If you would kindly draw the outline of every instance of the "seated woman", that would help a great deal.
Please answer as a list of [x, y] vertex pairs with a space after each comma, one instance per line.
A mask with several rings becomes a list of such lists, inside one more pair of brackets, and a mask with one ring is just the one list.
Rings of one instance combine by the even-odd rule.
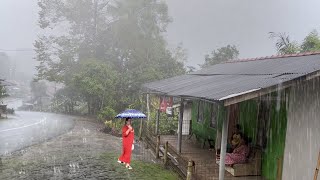
[[[247, 163], [247, 158], [249, 154], [249, 147], [248, 147], [246, 138], [242, 137], [244, 136], [240, 134], [239, 137], [240, 139], [238, 145], [233, 149], [232, 153], [226, 153], [225, 162], [225, 164], [231, 166], [235, 164]], [[217, 158], [220, 159], [219, 155]]]
[[242, 127], [238, 124], [236, 124], [234, 128], [233, 133], [229, 142], [227, 145], [227, 151], [228, 153], [232, 153], [233, 150], [237, 147], [240, 142], [240, 139], [242, 135], [241, 128]]

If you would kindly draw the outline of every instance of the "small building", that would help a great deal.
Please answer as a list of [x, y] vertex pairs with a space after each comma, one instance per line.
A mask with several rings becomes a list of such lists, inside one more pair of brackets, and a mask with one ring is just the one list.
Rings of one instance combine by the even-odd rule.
[[[257, 167], [257, 173], [266, 179], [313, 179], [317, 164], [320, 147], [320, 59], [320, 53], [306, 53], [298, 54], [237, 60], [215, 65], [192, 73], [145, 84], [144, 88], [147, 93], [179, 97], [187, 110], [184, 114], [191, 118], [191, 132], [195, 134], [198, 140], [204, 142], [214, 139], [217, 149], [221, 147], [221, 155], [219, 180], [224, 178], [224, 159], [227, 141], [232, 134], [233, 127], [237, 124], [241, 125], [243, 133], [251, 139], [251, 144], [261, 150], [261, 167]], [[185, 99], [192, 103], [185, 104]], [[186, 119], [182, 117], [180, 121]]]

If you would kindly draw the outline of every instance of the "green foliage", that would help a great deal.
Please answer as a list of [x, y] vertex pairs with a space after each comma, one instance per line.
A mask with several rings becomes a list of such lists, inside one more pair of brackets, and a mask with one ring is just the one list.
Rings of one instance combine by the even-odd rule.
[[6, 78], [10, 77], [10, 71], [11, 67], [10, 64], [10, 60], [7, 54], [3, 52], [0, 52], [0, 78]]
[[88, 108], [89, 114], [95, 114], [102, 110], [106, 105], [110, 106], [114, 104], [115, 100], [116, 86], [115, 86], [117, 79], [117, 73], [108, 64], [97, 61], [88, 61], [80, 63], [79, 70], [81, 70], [77, 73], [74, 73], [70, 85], [76, 88], [81, 96], [88, 104]]
[[113, 119], [115, 119], [113, 118], [117, 115], [116, 111], [109, 106], [104, 107], [101, 111], [100, 111], [98, 115], [98, 119], [102, 120], [106, 120], [109, 121]]
[[239, 52], [236, 46], [232, 45], [228, 45], [224, 47], [222, 47], [220, 48], [211, 52], [211, 56], [207, 54], [205, 57], [205, 63], [200, 66], [203, 68], [217, 64], [230, 60], [233, 60], [238, 58], [239, 54]]
[[[88, 114], [102, 113], [102, 116], [110, 116], [103, 112], [106, 106], [118, 112], [130, 106], [140, 109], [141, 105], [140, 90], [141, 84], [185, 73], [184, 65], [185, 51], [180, 45], [173, 51], [168, 50], [167, 45], [162, 33], [166, 31], [166, 27], [171, 20], [168, 14], [168, 9], [166, 3], [153, 0], [117, 0], [112, 2], [105, 0], [94, 1], [90, 0], [79, 0], [53, 1], [43, 0], [38, 3], [40, 8], [39, 17], [39, 24], [42, 29], [50, 31], [62, 28], [68, 29], [64, 34], [39, 36], [34, 45], [36, 52], [36, 58], [39, 62], [37, 78], [64, 83], [65, 87], [74, 90], [79, 98], [66, 98], [87, 103]], [[74, 96], [65, 91], [64, 96]]]
[[[179, 118], [178, 113], [175, 112], [173, 117], [167, 117], [169, 116], [165, 113], [160, 112], [159, 121], [159, 134], [164, 135], [175, 135], [178, 128], [178, 124]], [[150, 111], [150, 122], [148, 123], [149, 129], [154, 130], [156, 129], [156, 121], [158, 114], [157, 116], [158, 111], [155, 109], [154, 109]]]
[[306, 36], [306, 37], [302, 43], [301, 47], [301, 51], [303, 52], [318, 51], [320, 50], [320, 38], [317, 31], [315, 30], [311, 32], [310, 32], [308, 36]]
[[297, 53], [300, 51], [300, 47], [298, 45], [295, 41], [291, 41], [289, 35], [288, 35], [285, 33], [280, 33], [270, 32], [270, 38], [277, 38], [276, 46], [277, 50], [280, 55], [288, 54], [292, 54]]
[[124, 175], [129, 177], [129, 179], [145, 180], [149, 179], [156, 180], [179, 180], [180, 178], [177, 174], [172, 171], [164, 169], [160, 164], [157, 164], [134, 159], [131, 161], [131, 165], [133, 168], [133, 170], [129, 172], [124, 166], [116, 162], [119, 155], [112, 152], [108, 152], [103, 154], [101, 156], [103, 160], [107, 166], [104, 168], [110, 169], [110, 171], [114, 172], [112, 173], [119, 176], [116, 177], [124, 177]]
[[52, 110], [55, 112], [60, 112], [65, 113], [72, 114], [76, 111], [75, 108], [76, 106], [80, 107], [80, 110], [77, 112], [82, 114], [83, 111], [81, 109], [81, 100], [80, 95], [76, 88], [72, 86], [67, 86], [63, 88], [58, 90], [54, 96], [53, 100], [52, 101]]
[[3, 98], [8, 96], [7, 91], [6, 93], [6, 88], [5, 87], [0, 85], [0, 100]]
[[270, 38], [275, 38], [277, 39], [276, 43], [276, 47], [278, 52], [278, 54], [282, 55], [287, 54], [292, 54], [306, 52], [319, 51], [320, 49], [320, 38], [317, 31], [315, 30], [314, 30], [308, 34], [303, 41], [301, 45], [294, 41], [291, 41], [290, 36], [285, 33], [280, 33], [270, 32]]

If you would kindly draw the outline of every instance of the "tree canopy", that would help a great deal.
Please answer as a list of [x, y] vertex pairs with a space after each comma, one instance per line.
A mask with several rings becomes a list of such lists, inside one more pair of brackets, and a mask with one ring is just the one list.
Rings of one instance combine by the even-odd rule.
[[210, 55], [208, 53], [205, 57], [205, 63], [201, 65], [199, 65], [203, 68], [217, 64], [230, 60], [233, 60], [238, 58], [239, 54], [239, 52], [236, 46], [234, 45], [227, 45], [227, 46], [216, 49], [218, 50], [213, 50]]
[[10, 60], [7, 54], [3, 52], [0, 52], [0, 78], [8, 78], [10, 75]]
[[301, 53], [306, 52], [319, 51], [320, 49], [320, 38], [317, 31], [315, 30], [314, 30], [308, 34], [304, 39], [301, 44], [297, 43], [296, 41], [292, 41], [290, 37], [285, 33], [280, 33], [270, 32], [270, 38], [275, 39], [276, 39], [276, 46], [278, 54], [282, 55], [287, 54]]
[[[170, 51], [163, 36], [167, 26], [171, 22], [165, 2], [154, 0], [118, 0], [114, 1], [100, 0], [66, 0], [62, 1], [40, 0], [38, 4], [40, 8], [39, 17], [39, 26], [46, 32], [35, 41], [34, 46], [36, 50], [36, 58], [39, 62], [37, 78], [63, 83], [66, 89], [77, 91], [76, 99], [69, 97], [74, 100], [86, 102], [90, 114], [100, 113], [107, 106], [119, 111], [130, 106], [140, 107], [142, 101], [139, 97], [141, 84], [185, 73], [183, 57], [184, 53], [180, 48], [177, 52]], [[73, 96], [67, 91], [59, 91], [66, 96]]]

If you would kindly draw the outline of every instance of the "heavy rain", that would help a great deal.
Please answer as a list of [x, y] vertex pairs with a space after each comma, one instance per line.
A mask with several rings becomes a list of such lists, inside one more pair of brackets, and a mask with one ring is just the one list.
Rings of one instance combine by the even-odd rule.
[[87, 179], [188, 180], [312, 180], [320, 180], [320, 40], [319, 1], [315, 0], [267, 0], [263, 1], [235, 0], [223, 1], [209, 0], [0, 0], [0, 180], [34, 180]]

